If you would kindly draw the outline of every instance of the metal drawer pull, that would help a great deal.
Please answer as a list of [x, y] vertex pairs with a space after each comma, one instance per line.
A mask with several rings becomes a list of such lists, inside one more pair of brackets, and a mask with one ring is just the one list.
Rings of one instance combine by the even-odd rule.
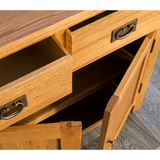
[[18, 108], [15, 112], [12, 113], [7, 116], [4, 116], [4, 114], [10, 109], [6, 107], [7, 108], [3, 108], [3, 110], [0, 115], [0, 119], [1, 119], [5, 120], [10, 119], [14, 117], [20, 113], [23, 109], [24, 108], [24, 104], [21, 102], [18, 102], [14, 103], [14, 106]]
[[28, 106], [27, 98], [26, 95], [24, 95], [20, 97], [14, 100], [13, 100], [10, 102], [0, 107], [0, 120], [7, 120], [12, 118], [18, 115], [23, 109], [23, 108]]
[[118, 28], [113, 30], [112, 32], [111, 39], [111, 43], [115, 42], [114, 41], [123, 39], [127, 37], [133, 32], [136, 30], [136, 27], [138, 19], [136, 19], [132, 21], [127, 23], [127, 24], [124, 25], [119, 27]]
[[122, 36], [119, 35], [126, 29], [124, 28], [123, 28], [117, 33], [116, 38], [119, 40], [123, 39], [130, 35], [135, 29], [135, 26], [133, 25], [129, 25], [130, 30], [128, 31], [129, 32]]

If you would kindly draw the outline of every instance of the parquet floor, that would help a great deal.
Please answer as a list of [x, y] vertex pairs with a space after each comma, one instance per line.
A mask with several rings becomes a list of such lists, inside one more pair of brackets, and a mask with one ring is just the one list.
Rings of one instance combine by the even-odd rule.
[[[152, 75], [149, 82], [147, 90], [144, 97], [142, 105], [140, 109], [130, 114], [127, 119], [113, 146], [112, 150], [147, 150], [145, 149], [151, 150], [160, 149], [160, 50], [153, 70]], [[97, 149], [98, 147], [99, 140], [101, 128], [101, 125], [87, 133], [82, 136], [82, 140], [81, 149]]]

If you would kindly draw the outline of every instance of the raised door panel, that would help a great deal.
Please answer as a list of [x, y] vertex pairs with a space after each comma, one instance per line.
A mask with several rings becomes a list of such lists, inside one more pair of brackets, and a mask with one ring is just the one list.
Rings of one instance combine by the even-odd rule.
[[155, 35], [155, 31], [146, 36], [142, 44], [132, 62], [126, 72], [120, 83], [109, 102], [104, 112], [102, 127], [99, 145], [99, 149], [109, 149], [111, 148], [113, 143], [118, 135], [127, 117], [132, 109], [133, 105], [134, 96], [138, 86], [137, 87], [138, 80], [140, 76], [143, 63], [146, 56], [150, 51], [153, 39]]
[[0, 132], [0, 149], [14, 149], [19, 150], [17, 149], [23, 150], [28, 149], [26, 150], [37, 149], [80, 149], [81, 145], [81, 138], [82, 126], [80, 121], [75, 121], [77, 122], [64, 122], [56, 123], [42, 124], [32, 125], [16, 126], [12, 126], [7, 128]]

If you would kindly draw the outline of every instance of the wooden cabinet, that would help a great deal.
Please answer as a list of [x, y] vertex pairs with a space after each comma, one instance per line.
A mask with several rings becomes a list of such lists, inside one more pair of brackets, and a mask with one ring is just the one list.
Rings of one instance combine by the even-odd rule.
[[[19, 136], [21, 131], [26, 136], [25, 132], [31, 133], [38, 128], [38, 132], [42, 132], [41, 136], [37, 140], [33, 135], [33, 139], [27, 139], [27, 141], [34, 141], [30, 149], [36, 144], [42, 146], [46, 145], [50, 148], [49, 144], [57, 144], [58, 141], [53, 142], [48, 140], [50, 136], [54, 139], [50, 129], [55, 122], [59, 127], [63, 123], [59, 121], [76, 121], [74, 122], [63, 122], [67, 126], [74, 129], [74, 124], [78, 124], [78, 130], [75, 134], [67, 130], [67, 132], [71, 137], [65, 136], [65, 141], [69, 142], [73, 142], [77, 141], [77, 144], [70, 146], [65, 146], [64, 149], [76, 149], [80, 148], [80, 130], [81, 126], [79, 121], [82, 121], [82, 135], [102, 123], [102, 127], [99, 145], [99, 149], [110, 149], [122, 127], [130, 112], [140, 108], [154, 65], [159, 50], [160, 40], [160, 15], [160, 11], [115, 11], [111, 12], [105, 11], [83, 11], [56, 23], [52, 25], [34, 33], [38, 37], [39, 32], [39, 39], [36, 44], [33, 39], [31, 46], [25, 48], [21, 50], [20, 40], [13, 42], [19, 44], [17, 48], [18, 52], [15, 53], [10, 44], [0, 49], [2, 51], [0, 64], [9, 70], [7, 72], [14, 72], [6, 65], [14, 59], [13, 68], [23, 59], [25, 66], [23, 70], [26, 72], [12, 78], [7, 82], [2, 79], [3, 84], [0, 91], [0, 97], [2, 97], [0, 104], [2, 107], [9, 102], [25, 94], [27, 98], [28, 104], [19, 114], [12, 118], [7, 120], [0, 119], [0, 136], [4, 137], [1, 143], [3, 143], [2, 148], [8, 148], [13, 145], [9, 142], [14, 142], [13, 149], [25, 148], [29, 142], [25, 142], [24, 148], [22, 147], [23, 139], [13, 138], [7, 138], [7, 135], [17, 134]], [[136, 30], [129, 35], [128, 31], [124, 31], [124, 35], [128, 34], [125, 38], [116, 41], [112, 43], [111, 38], [113, 30], [124, 25], [132, 21], [137, 18], [137, 23]], [[35, 52], [40, 58], [33, 62]], [[3, 51], [7, 49], [7, 46], [12, 50], [5, 54]], [[18, 65], [15, 69], [19, 73], [18, 69], [21, 70]], [[32, 57], [25, 62], [27, 56]], [[154, 26], [152, 20], [157, 21]], [[39, 126], [42, 126], [42, 130], [39, 130]], [[32, 42], [27, 41], [26, 45]], [[3, 112], [8, 112], [6, 108]], [[36, 64], [34, 69], [31, 68]], [[31, 65], [27, 64], [31, 61]], [[119, 21], [120, 17], [123, 20]], [[43, 127], [45, 131], [43, 134]], [[30, 37], [34, 34], [29, 35]]]

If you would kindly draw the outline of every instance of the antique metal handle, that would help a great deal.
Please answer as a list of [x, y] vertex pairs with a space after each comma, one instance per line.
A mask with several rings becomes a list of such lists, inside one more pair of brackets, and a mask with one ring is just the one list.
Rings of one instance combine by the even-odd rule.
[[20, 113], [23, 109], [24, 108], [24, 104], [21, 102], [16, 102], [15, 101], [14, 106], [18, 108], [17, 109], [16, 111], [12, 113], [7, 116], [3, 115], [8, 111], [8, 108], [7, 107], [3, 108], [3, 110], [0, 115], [0, 119], [1, 119], [5, 120], [10, 119], [14, 117]]
[[130, 30], [128, 31], [129, 32], [122, 36], [119, 35], [124, 31], [124, 28], [121, 28], [119, 32], [117, 33], [116, 38], [119, 40], [123, 39], [127, 37], [135, 30], [135, 26], [133, 25], [129, 25]]
[[114, 41], [123, 39], [127, 37], [133, 32], [136, 30], [136, 27], [138, 19], [136, 19], [132, 21], [127, 23], [128, 24], [125, 24], [113, 30], [111, 36], [111, 43], [115, 42]]

